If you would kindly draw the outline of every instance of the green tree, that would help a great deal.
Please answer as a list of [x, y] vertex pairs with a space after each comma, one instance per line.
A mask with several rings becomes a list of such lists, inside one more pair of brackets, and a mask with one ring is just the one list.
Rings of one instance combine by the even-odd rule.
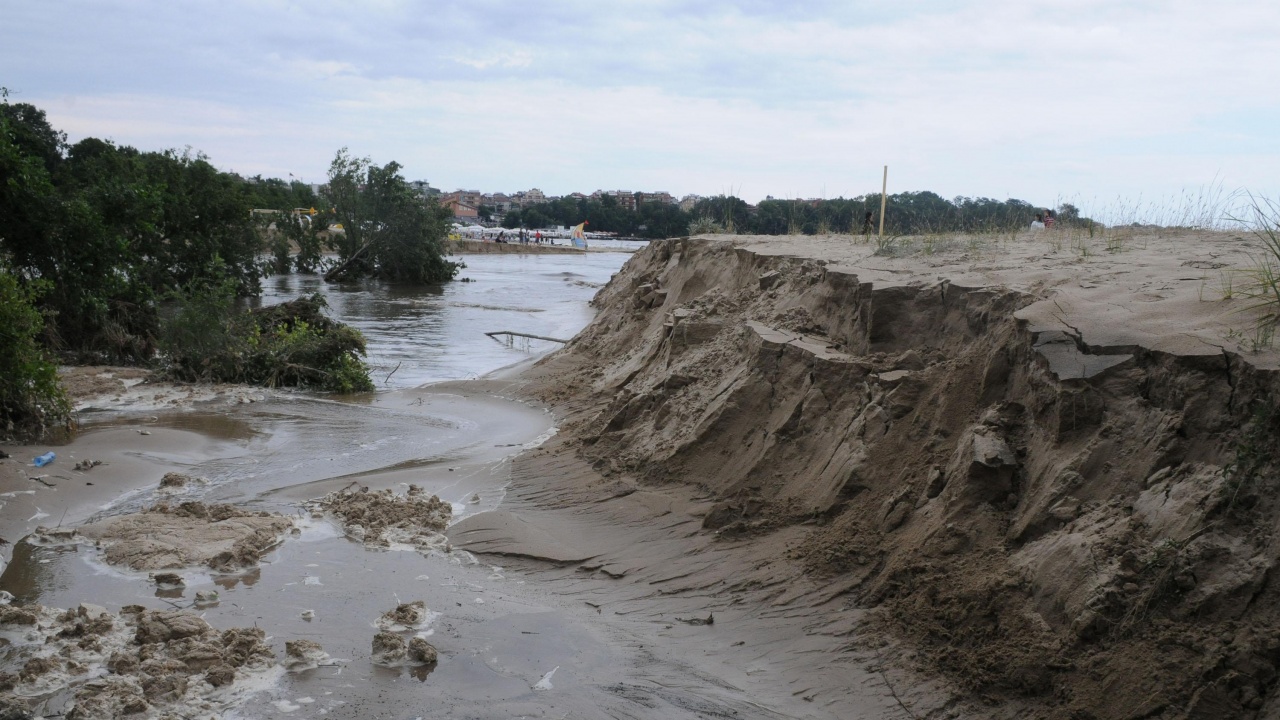
[[34, 439], [53, 429], [70, 427], [70, 405], [57, 379], [56, 367], [36, 340], [44, 328], [44, 319], [35, 306], [36, 296], [48, 283], [22, 283], [5, 261], [0, 261], [0, 437]]
[[452, 215], [431, 198], [425, 202], [417, 198], [400, 172], [400, 165], [394, 161], [379, 167], [367, 158], [353, 158], [344, 147], [337, 153], [330, 169], [327, 197], [336, 221], [342, 225], [343, 231], [336, 245], [343, 263], [335, 274], [347, 277], [364, 275], [399, 281], [430, 283], [447, 281], [455, 276], [460, 266], [445, 259], [445, 243]]

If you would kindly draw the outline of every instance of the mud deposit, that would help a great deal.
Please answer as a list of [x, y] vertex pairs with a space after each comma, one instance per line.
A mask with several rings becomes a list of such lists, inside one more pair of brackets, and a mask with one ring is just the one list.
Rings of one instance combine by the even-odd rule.
[[176, 505], [158, 504], [141, 513], [117, 516], [83, 526], [69, 533], [39, 527], [34, 534], [37, 541], [86, 539], [100, 549], [107, 563], [140, 571], [178, 569], [199, 566], [226, 573], [239, 571], [257, 564], [264, 553], [279, 543], [283, 534], [293, 526], [292, 520], [277, 514], [248, 511], [226, 504], [207, 504], [195, 500]]
[[118, 615], [96, 605], [82, 604], [70, 610], [32, 606], [0, 606], [0, 634], [6, 641], [4, 663], [17, 671], [0, 673], [0, 706], [13, 718], [28, 717], [26, 706], [71, 707], [65, 716], [69, 720], [114, 720], [120, 718], [217, 717], [247, 699], [246, 687], [269, 680], [276, 669], [275, 658], [260, 628], [233, 628], [220, 632], [195, 614], [178, 611], [149, 611], [138, 605], [125, 606]]
[[[446, 521], [491, 515], [505, 500], [514, 457], [553, 435], [552, 417], [542, 409], [508, 399], [513, 387], [503, 380], [384, 393], [352, 404], [285, 396], [144, 418], [148, 435], [137, 432], [139, 420], [127, 416], [84, 427], [76, 443], [58, 448], [59, 463], [90, 455], [105, 462], [84, 475], [54, 466], [50, 488], [16, 474], [0, 499], [10, 538], [47, 527], [15, 545], [0, 584], [18, 604], [73, 607], [89, 599], [111, 610], [120, 629], [132, 621], [120, 609], [138, 605], [150, 611], [196, 613], [215, 628], [257, 627], [275, 658], [270, 669], [243, 675], [217, 691], [235, 698], [209, 712], [184, 709], [173, 718], [488, 718], [596, 715], [601, 707], [619, 718], [695, 718], [699, 714], [679, 707], [752, 707], [745, 690], [724, 690], [713, 675], [652, 651], [651, 627], [626, 623], [503, 564], [448, 547]], [[222, 571], [208, 564], [237, 541], [225, 536], [222, 549], [175, 540], [233, 524], [254, 538], [258, 522], [271, 531], [254, 563]], [[45, 717], [74, 712], [76, 689], [18, 699]], [[136, 697], [106, 665], [76, 681], [123, 684], [103, 697]], [[634, 686], [681, 681], [676, 704], [655, 700]], [[102, 489], [89, 508], [71, 505], [65, 515], [58, 500]], [[29, 658], [11, 653], [0, 668], [17, 676]], [[187, 680], [186, 704], [206, 682], [198, 673]], [[118, 542], [119, 565], [106, 561], [110, 542]], [[176, 706], [151, 703], [138, 680], [159, 718]], [[777, 717], [772, 711], [742, 716]]]
[[370, 547], [387, 548], [393, 544], [410, 545], [423, 551], [442, 546], [445, 542], [441, 534], [451, 517], [453, 507], [434, 495], [427, 495], [420, 486], [410, 484], [405, 495], [398, 495], [390, 489], [371, 492], [367, 486], [355, 490], [347, 489], [331, 493], [309, 505], [321, 512], [329, 514], [338, 520], [347, 536]]

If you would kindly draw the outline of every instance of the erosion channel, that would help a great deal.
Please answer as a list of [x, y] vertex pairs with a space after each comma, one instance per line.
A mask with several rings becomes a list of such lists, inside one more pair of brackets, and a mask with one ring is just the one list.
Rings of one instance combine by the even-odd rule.
[[[47, 714], [73, 717], [582, 718], [1280, 718], [1275, 693], [1280, 647], [1274, 584], [1279, 383], [1275, 351], [1246, 354], [1225, 346], [1222, 332], [1238, 310], [1198, 298], [1196, 263], [1241, 261], [1230, 237], [1155, 236], [1123, 257], [1082, 260], [1033, 242], [957, 246], [928, 258], [885, 257], [846, 238], [696, 238], [652, 242], [595, 292], [625, 258], [476, 259], [477, 286], [432, 300], [367, 287], [332, 303], [341, 320], [383, 302], [404, 311], [364, 325], [389, 390], [342, 401], [289, 392], [124, 386], [49, 469], [6, 467], [2, 528], [14, 545], [0, 587], [15, 597], [0, 610], [6, 692]], [[468, 316], [435, 324], [478, 335], [478, 320], [526, 321], [548, 336], [587, 324], [562, 351], [476, 379], [453, 380], [508, 363], [482, 346], [433, 346], [453, 375], [438, 376], [413, 353], [414, 307], [443, 301]], [[106, 464], [72, 471], [73, 462], [93, 458]], [[22, 459], [48, 448], [6, 448]]]

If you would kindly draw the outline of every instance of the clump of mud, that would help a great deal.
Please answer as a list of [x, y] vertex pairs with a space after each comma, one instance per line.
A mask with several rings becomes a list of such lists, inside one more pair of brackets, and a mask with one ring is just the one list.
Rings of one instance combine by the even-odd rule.
[[374, 636], [372, 643], [371, 657], [374, 664], [390, 667], [437, 664], [438, 659], [438, 651], [423, 638], [414, 636], [407, 643], [399, 634], [383, 631]]
[[398, 631], [420, 627], [428, 618], [428, 611], [423, 601], [419, 600], [410, 603], [400, 604], [394, 609], [383, 614], [377, 622], [377, 626], [381, 629], [389, 631]]
[[424, 637], [416, 636], [409, 638], [407, 642], [399, 633], [409, 632], [422, 628], [430, 619], [431, 614], [422, 600], [399, 604], [396, 608], [382, 614], [375, 624], [380, 630], [372, 640], [371, 660], [375, 664], [391, 667], [414, 666], [427, 666], [437, 664], [438, 652]]
[[372, 547], [388, 547], [393, 543], [408, 544], [420, 549], [447, 548], [447, 543], [441, 535], [452, 515], [451, 505], [434, 495], [428, 495], [418, 486], [410, 485], [406, 495], [399, 495], [388, 489], [372, 492], [365, 488], [337, 491], [330, 493], [312, 504], [315, 509], [332, 514], [339, 520], [348, 536]]
[[[9, 644], [0, 677], [0, 717], [20, 718], [62, 709], [60, 702], [70, 696], [72, 704], [65, 716], [68, 720], [99, 720], [143, 716], [188, 717], [194, 713], [219, 714], [243, 698], [234, 693], [215, 692], [251, 674], [269, 673], [276, 660], [260, 628], [235, 628], [219, 632], [197, 615], [175, 610], [150, 611], [138, 606], [127, 606], [117, 615], [95, 605], [84, 604], [70, 610], [32, 606], [6, 608], [0, 619], [0, 634]], [[59, 707], [43, 707], [58, 701]]]
[[316, 668], [330, 662], [330, 657], [319, 643], [304, 639], [286, 641], [286, 659], [284, 664], [286, 669], [292, 672], [298, 672]]
[[197, 483], [202, 482], [202, 480], [188, 475], [176, 472], [168, 472], [161, 479], [159, 487], [161, 491], [174, 492], [183, 490]]
[[[278, 544], [282, 535], [292, 527], [292, 520], [282, 515], [244, 510], [230, 505], [185, 502], [178, 505], [158, 504], [140, 513], [113, 517], [78, 528], [77, 534], [96, 543], [108, 563], [143, 571], [205, 566], [219, 572], [235, 572], [258, 563], [263, 554]], [[37, 537], [54, 532], [38, 528]]]

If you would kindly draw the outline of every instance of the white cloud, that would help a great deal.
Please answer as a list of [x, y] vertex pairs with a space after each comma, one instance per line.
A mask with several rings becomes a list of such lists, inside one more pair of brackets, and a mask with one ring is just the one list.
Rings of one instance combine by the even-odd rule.
[[1257, 118], [1278, 116], [1272, 69], [1280, 65], [1279, 6], [1266, 2], [1176, 0], [1116, 3], [1094, 0], [1005, 0], [933, 4], [632, 2], [524, 4], [495, 2], [341, 4], [247, 3], [173, 10], [168, 4], [105, 6], [94, 2], [24, 6], [0, 32], [0, 66], [13, 69], [0, 83], [24, 90], [17, 100], [40, 103], [71, 134], [109, 136], [141, 147], [196, 146], [225, 168], [319, 179], [337, 147], [405, 164], [407, 174], [442, 185], [511, 190], [536, 185], [553, 192], [612, 187], [710, 193], [741, 187], [743, 196], [859, 194], [877, 187], [880, 165], [889, 163], [892, 187], [954, 194], [1016, 196], [1043, 203], [1057, 196], [1164, 193], [1214, 178], [1274, 194], [1278, 132]]

